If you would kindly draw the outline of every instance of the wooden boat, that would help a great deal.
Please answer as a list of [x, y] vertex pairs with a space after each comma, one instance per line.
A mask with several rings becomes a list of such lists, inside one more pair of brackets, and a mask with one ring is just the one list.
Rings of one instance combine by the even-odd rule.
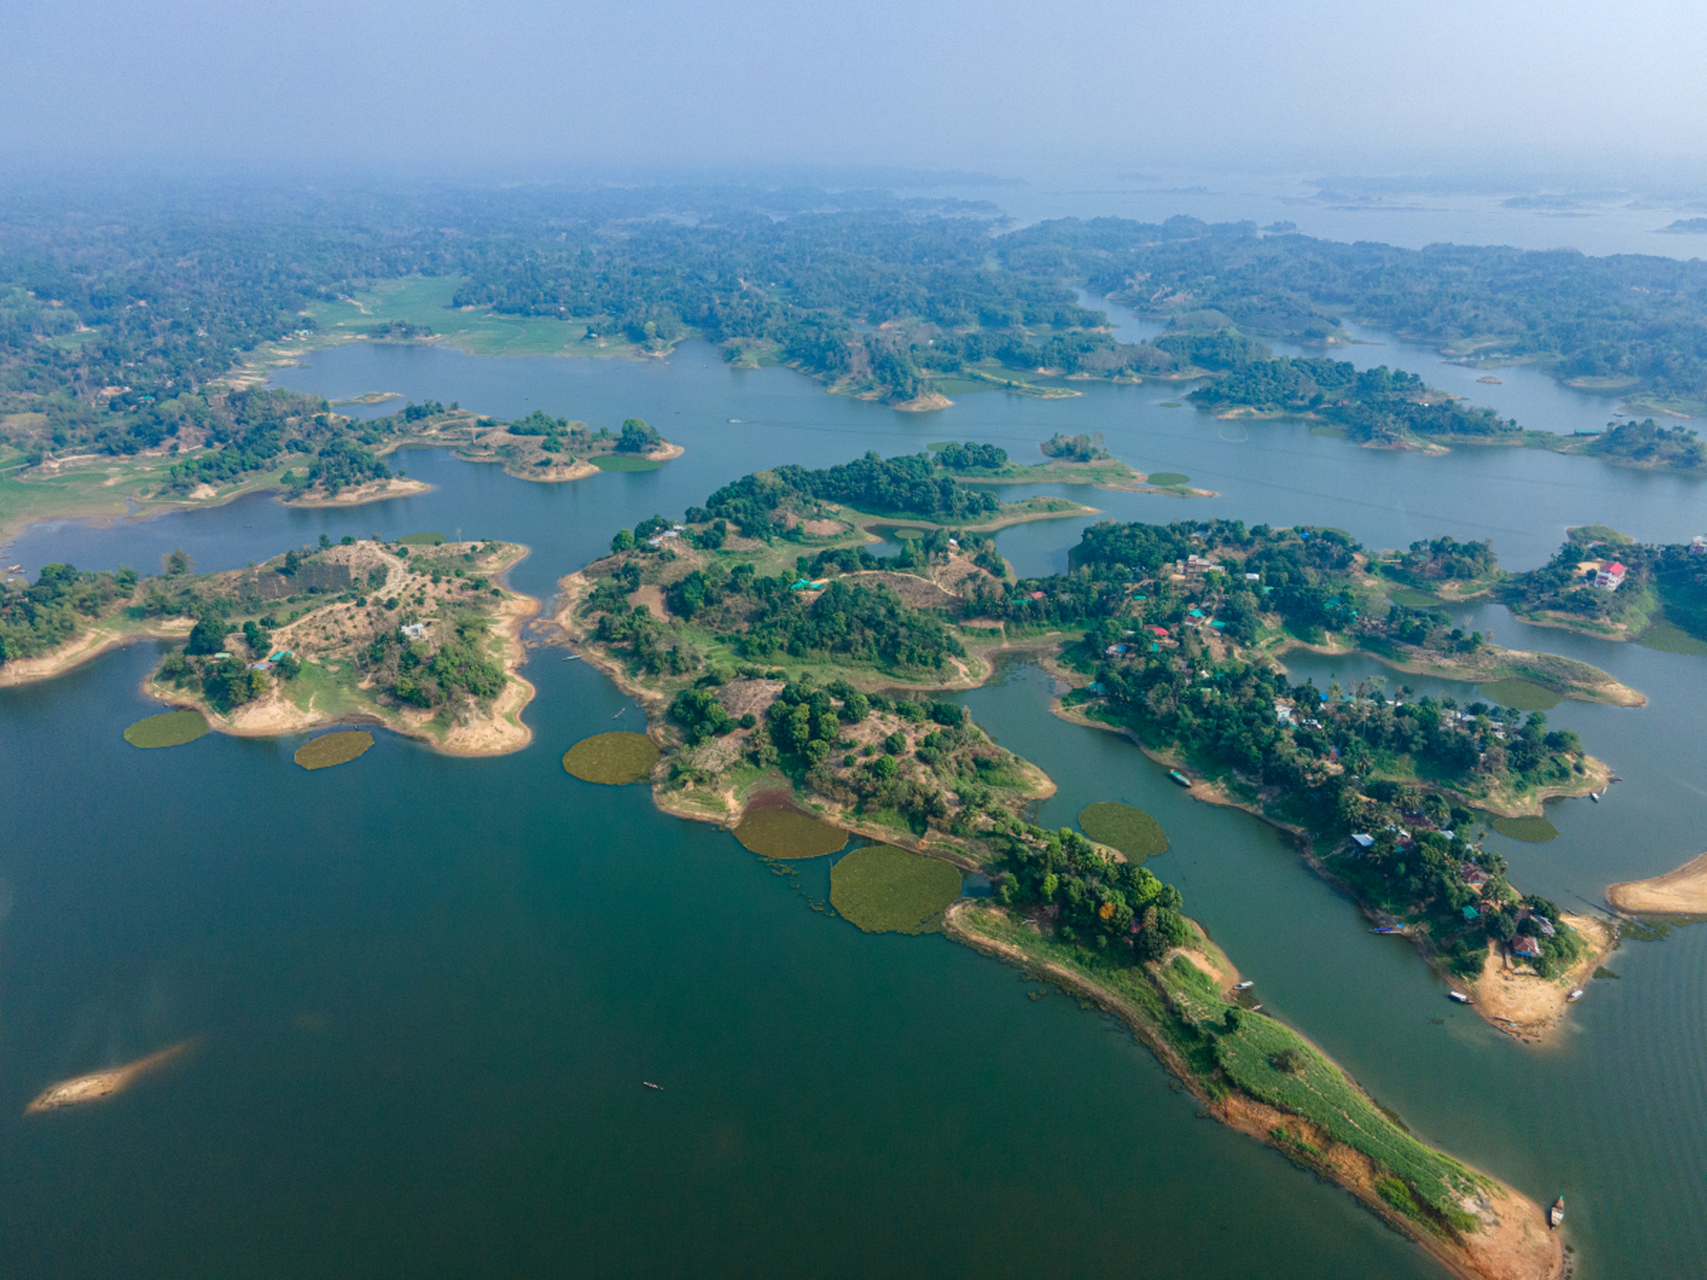
[[1170, 771], [1168, 775], [1170, 779], [1183, 787], [1188, 788], [1192, 786], [1192, 781], [1178, 769]]
[[1553, 1228], [1557, 1228], [1562, 1224], [1565, 1214], [1564, 1199], [1561, 1194], [1548, 1210], [1549, 1225]]
[[1467, 1005], [1474, 1003], [1472, 998], [1464, 993], [1454, 990], [1449, 990], [1447, 994], [1448, 998], [1455, 1002]]
[[643, 1085], [649, 1089], [661, 1091], [661, 1086], [655, 1083], [648, 1081], [642, 1081]]

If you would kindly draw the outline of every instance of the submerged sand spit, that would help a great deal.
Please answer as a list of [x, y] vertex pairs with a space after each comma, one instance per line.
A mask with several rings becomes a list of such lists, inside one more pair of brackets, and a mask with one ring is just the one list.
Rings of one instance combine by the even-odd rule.
[[25, 1108], [25, 1116], [104, 1101], [122, 1092], [142, 1076], [158, 1071], [188, 1056], [199, 1044], [199, 1038], [191, 1038], [124, 1065], [58, 1082], [47, 1087]]

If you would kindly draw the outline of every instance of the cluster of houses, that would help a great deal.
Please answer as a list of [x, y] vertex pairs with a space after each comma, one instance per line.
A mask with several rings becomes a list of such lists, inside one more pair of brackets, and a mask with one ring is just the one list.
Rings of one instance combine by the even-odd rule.
[[[281, 659], [292, 654], [293, 650], [277, 650], [264, 659], [247, 664], [247, 669], [265, 672], [271, 671]], [[215, 657], [229, 656], [227, 653]]]
[[685, 525], [674, 525], [657, 535], [647, 539], [647, 545], [655, 548], [661, 547], [666, 540], [679, 538], [685, 530]]

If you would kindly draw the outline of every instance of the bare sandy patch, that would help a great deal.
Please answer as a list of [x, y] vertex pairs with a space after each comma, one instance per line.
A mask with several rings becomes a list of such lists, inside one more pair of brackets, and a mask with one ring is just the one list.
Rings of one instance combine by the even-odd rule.
[[158, 1071], [188, 1056], [199, 1045], [199, 1039], [191, 1038], [124, 1065], [58, 1082], [47, 1087], [25, 1108], [25, 1116], [106, 1101], [122, 1092], [142, 1076]]
[[661, 585], [649, 584], [636, 589], [629, 597], [630, 603], [646, 609], [659, 619], [667, 621], [670, 616]]
[[195, 624], [193, 618], [171, 618], [160, 620], [146, 627], [124, 630], [98, 625], [75, 639], [47, 653], [34, 657], [9, 660], [0, 669], [0, 687], [25, 684], [56, 677], [105, 653], [144, 639], [175, 638], [187, 635]]
[[908, 574], [884, 570], [869, 570], [847, 575], [847, 580], [861, 582], [867, 585], [882, 585], [893, 589], [909, 607], [924, 609], [952, 609], [959, 605], [959, 597], [934, 582]]
[[1609, 886], [1606, 891], [1607, 900], [1618, 909], [1634, 914], [1699, 915], [1707, 914], [1707, 852], [1669, 873], [1643, 880], [1617, 883]]
[[1613, 931], [1607, 924], [1591, 916], [1564, 914], [1561, 922], [1576, 929], [1588, 946], [1584, 957], [1562, 975], [1545, 979], [1528, 967], [1516, 967], [1491, 943], [1482, 973], [1473, 983], [1465, 984], [1474, 998], [1476, 1011], [1498, 1029], [1529, 1043], [1544, 1043], [1562, 1022], [1570, 991], [1576, 990], [1607, 954], [1613, 941]]
[[306, 508], [334, 508], [360, 505], [400, 497], [430, 492], [433, 486], [423, 481], [392, 477], [341, 490], [337, 495], [308, 497], [293, 499], [279, 499], [283, 505]]

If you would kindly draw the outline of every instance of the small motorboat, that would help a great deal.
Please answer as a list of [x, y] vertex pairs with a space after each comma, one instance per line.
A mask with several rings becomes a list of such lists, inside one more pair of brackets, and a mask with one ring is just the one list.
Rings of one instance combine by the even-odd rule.
[[1169, 778], [1176, 783], [1183, 787], [1190, 788], [1193, 781], [1177, 769], [1169, 772]]
[[1569, 993], [1567, 997], [1567, 1002], [1573, 1003], [1581, 999], [1585, 993], [1582, 988], [1576, 988]]
[[1600, 802], [1602, 793], [1595, 793], [1591, 792], [1589, 797], [1591, 801], [1598, 804]]
[[1561, 1194], [1550, 1207], [1548, 1211], [1548, 1219], [1550, 1227], [1557, 1228], [1562, 1224], [1565, 1214], [1564, 1199]]
[[1232, 990], [1236, 992], [1248, 990], [1254, 986], [1254, 980], [1244, 980], [1234, 985]]
[[648, 1081], [643, 1081], [643, 1086], [653, 1090], [661, 1091], [661, 1085]]
[[1468, 1005], [1473, 1003], [1471, 997], [1461, 992], [1454, 990], [1449, 990], [1447, 994], [1448, 998], [1453, 1001], [1462, 1004]]

